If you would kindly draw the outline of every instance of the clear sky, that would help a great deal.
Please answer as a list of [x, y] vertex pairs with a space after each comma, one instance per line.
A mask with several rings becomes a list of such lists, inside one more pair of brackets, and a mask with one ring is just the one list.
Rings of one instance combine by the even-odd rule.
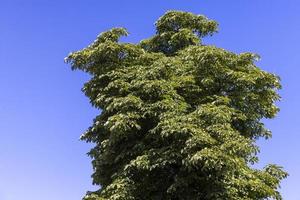
[[279, 75], [282, 79], [283, 88], [280, 92], [282, 100], [279, 104], [281, 111], [276, 119], [266, 121], [267, 127], [273, 131], [273, 139], [266, 141], [259, 141], [261, 148], [259, 167], [267, 163], [276, 163], [283, 166], [290, 174], [289, 178], [282, 183], [282, 192], [285, 200], [299, 200], [300, 160], [299, 130], [300, 98], [300, 0], [233, 0], [229, 1], [213, 0], [59, 0], [0, 0], [0, 200], [80, 200], [87, 190], [93, 190], [90, 176], [92, 171], [90, 161], [86, 153], [92, 145], [79, 141], [80, 134], [91, 124], [92, 120], [99, 112], [91, 107], [87, 99], [80, 90], [84, 82], [88, 80], [88, 76], [81, 72], [72, 72], [69, 66], [63, 62], [65, 56], [71, 51], [79, 50], [92, 42], [99, 33], [116, 26], [126, 27], [131, 34], [125, 41], [136, 42], [154, 33], [154, 21], [166, 11], [172, 9], [188, 11], [205, 15], [218, 21], [220, 25], [218, 34], [204, 41], [208, 44], [213, 44], [237, 53], [247, 51], [259, 53], [263, 59], [258, 64], [261, 68]]

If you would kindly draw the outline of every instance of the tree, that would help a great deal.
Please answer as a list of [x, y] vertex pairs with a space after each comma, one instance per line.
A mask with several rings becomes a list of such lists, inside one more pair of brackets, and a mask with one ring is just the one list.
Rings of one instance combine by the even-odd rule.
[[185, 12], [169, 11], [156, 22], [156, 34], [152, 37], [135, 44], [119, 42], [119, 37], [128, 35], [125, 28], [115, 28], [99, 35], [91, 45], [84, 49], [70, 54], [65, 60], [71, 64], [73, 70], [79, 69], [90, 74], [92, 78], [84, 85], [83, 90], [93, 106], [102, 110], [101, 114], [94, 119], [94, 124], [80, 137], [85, 141], [94, 143], [95, 147], [90, 152], [94, 172], [92, 176], [94, 184], [101, 186], [99, 191], [88, 193], [84, 199], [89, 200], [157, 200], [213, 200], [220, 199], [245, 200], [282, 199], [278, 191], [280, 181], [288, 175], [277, 165], [268, 165], [263, 170], [254, 169], [251, 164], [258, 162], [257, 154], [259, 149], [255, 142], [259, 137], [269, 138], [271, 134], [260, 120], [264, 118], [273, 118], [279, 110], [273, 103], [280, 99], [277, 90], [281, 87], [277, 76], [259, 69], [255, 64], [258, 55], [250, 53], [236, 54], [217, 47], [202, 44], [200, 39], [217, 31], [217, 23], [203, 16]]

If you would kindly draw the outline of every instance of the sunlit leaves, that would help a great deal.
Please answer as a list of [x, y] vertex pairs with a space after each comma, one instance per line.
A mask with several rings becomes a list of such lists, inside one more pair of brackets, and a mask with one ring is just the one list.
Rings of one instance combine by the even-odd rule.
[[255, 140], [260, 137], [270, 138], [271, 134], [260, 120], [274, 117], [279, 110], [274, 103], [280, 98], [276, 91], [281, 87], [277, 76], [262, 70], [254, 64], [259, 58], [256, 54], [248, 53], [236, 54], [217, 47], [204, 45], [201, 42], [202, 37], [213, 34], [217, 29], [217, 23], [203, 16], [185, 12], [169, 11], [156, 22], [156, 35], [137, 44], [119, 43], [119, 37], [129, 35], [124, 28], [116, 28], [100, 34], [94, 42], [85, 49], [70, 54], [66, 59], [74, 69], [80, 69], [90, 74], [92, 79], [83, 86], [83, 91], [94, 107], [102, 110], [102, 114], [96, 117], [92, 126], [80, 138], [95, 145], [89, 153], [93, 166], [93, 183], [101, 186], [100, 190], [86, 195], [85, 200], [140, 200], [147, 199], [182, 200], [203, 199], [207, 200], [224, 199], [246, 200], [281, 199], [278, 189], [281, 180], [288, 175], [277, 165], [270, 165], [262, 170], [251, 169], [251, 164], [257, 162], [259, 149], [255, 144]]

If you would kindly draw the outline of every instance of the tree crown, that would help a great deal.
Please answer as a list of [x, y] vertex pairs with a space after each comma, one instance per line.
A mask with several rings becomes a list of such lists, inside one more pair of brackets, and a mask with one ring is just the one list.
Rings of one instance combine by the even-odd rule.
[[276, 91], [281, 88], [278, 76], [259, 69], [255, 64], [257, 54], [247, 53], [237, 54], [212, 46], [203, 45], [200, 39], [217, 31], [217, 23], [203, 16], [185, 12], [169, 11], [156, 22], [156, 34], [152, 37], [135, 44], [119, 42], [119, 37], [128, 35], [125, 28], [115, 28], [99, 35], [91, 45], [79, 51], [70, 54], [66, 60], [75, 69], [83, 70], [91, 75], [91, 80], [84, 85], [83, 90], [93, 106], [102, 110], [101, 114], [95, 118], [92, 125], [81, 138], [96, 145], [89, 153], [94, 168], [93, 183], [102, 186], [99, 191], [88, 193], [85, 199], [89, 200], [112, 199], [128, 200], [159, 199], [205, 199], [209, 200], [222, 199], [282, 199], [277, 190], [281, 179], [288, 175], [277, 165], [268, 165], [262, 170], [252, 169], [250, 164], [258, 161], [257, 154], [259, 149], [255, 144], [255, 139], [262, 137], [270, 138], [271, 134], [260, 120], [264, 118], [273, 118], [279, 110], [274, 103], [280, 98]]

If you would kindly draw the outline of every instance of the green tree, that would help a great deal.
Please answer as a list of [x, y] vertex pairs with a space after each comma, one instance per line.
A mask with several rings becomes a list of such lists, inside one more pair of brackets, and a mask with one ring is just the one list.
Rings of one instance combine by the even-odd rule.
[[101, 114], [94, 119], [94, 123], [82, 136], [83, 140], [94, 143], [95, 147], [89, 152], [94, 170], [93, 183], [102, 187], [97, 191], [88, 193], [84, 199], [89, 200], [192, 200], [196, 199], [203, 200], [243, 200], [282, 199], [278, 191], [280, 181], [288, 175], [277, 165], [268, 165], [263, 170], [254, 169], [251, 164], [258, 162], [257, 154], [259, 149], [254, 142], [260, 137], [270, 138], [271, 132], [265, 129], [261, 119], [274, 117], [279, 109], [273, 104], [279, 97], [276, 90], [281, 87], [277, 76], [259, 69], [255, 64], [258, 56], [251, 53], [236, 54], [217, 47], [202, 44], [200, 39], [217, 31], [217, 23], [203, 16], [185, 12], [169, 11], [156, 22], [156, 34], [152, 37], [135, 44], [119, 42], [119, 38], [128, 34], [124, 28], [115, 28], [99, 35], [91, 45], [79, 51], [70, 54], [65, 60], [71, 64], [73, 70], [78, 69], [91, 74], [91, 80], [84, 85], [83, 90], [93, 106], [102, 110]]

